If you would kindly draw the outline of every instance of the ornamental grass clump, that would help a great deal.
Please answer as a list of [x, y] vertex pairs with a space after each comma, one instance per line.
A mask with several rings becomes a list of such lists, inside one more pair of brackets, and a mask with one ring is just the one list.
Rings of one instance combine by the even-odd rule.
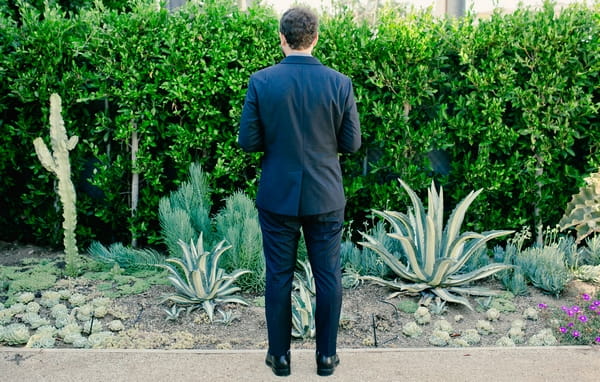
[[[562, 306], [560, 310], [556, 310], [552, 313], [558, 315], [558, 340], [563, 343], [584, 345], [595, 344], [600, 345], [600, 296], [593, 298], [587, 294], [581, 294], [574, 305], [566, 306]], [[543, 311], [548, 309], [547, 304], [539, 304], [538, 307]]]
[[511, 265], [492, 263], [470, 271], [465, 266], [474, 255], [478, 255], [490, 240], [513, 233], [513, 231], [499, 230], [481, 233], [469, 232], [460, 233], [462, 223], [468, 208], [482, 190], [471, 192], [457, 205], [444, 227], [444, 207], [443, 188], [438, 192], [433, 182], [428, 192], [428, 207], [426, 212], [421, 200], [409, 186], [399, 179], [400, 184], [408, 194], [412, 203], [412, 208], [406, 213], [372, 210], [375, 214], [384, 218], [391, 227], [391, 231], [386, 235], [399, 243], [403, 257], [391, 252], [383, 242], [375, 237], [366, 233], [361, 233], [367, 242], [358, 243], [376, 252], [395, 274], [398, 278], [391, 281], [376, 276], [367, 276], [363, 278], [395, 290], [416, 293], [432, 292], [444, 301], [462, 304], [473, 310], [472, 306], [463, 295], [480, 295], [489, 296], [498, 293], [485, 288], [470, 286], [471, 283], [512, 267]]

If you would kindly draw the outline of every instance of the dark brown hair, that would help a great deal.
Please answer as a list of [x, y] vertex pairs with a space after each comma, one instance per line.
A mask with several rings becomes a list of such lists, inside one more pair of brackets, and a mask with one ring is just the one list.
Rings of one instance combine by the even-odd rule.
[[310, 9], [302, 7], [295, 7], [287, 10], [282, 16], [280, 20], [280, 31], [285, 37], [287, 43], [292, 49], [296, 50], [307, 49], [317, 36], [319, 23], [317, 15]]

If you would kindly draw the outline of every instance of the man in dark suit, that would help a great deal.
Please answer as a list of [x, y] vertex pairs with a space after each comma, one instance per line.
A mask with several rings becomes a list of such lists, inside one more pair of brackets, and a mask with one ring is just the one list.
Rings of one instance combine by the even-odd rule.
[[313, 12], [305, 8], [292, 8], [284, 13], [280, 21], [280, 41], [285, 57], [280, 63], [254, 73], [250, 79], [241, 118], [238, 142], [245, 152], [263, 152], [257, 200], [266, 264], [266, 288], [265, 297], [269, 348], [266, 361], [276, 375], [290, 375], [291, 311], [291, 294], [300, 230], [303, 231], [316, 286], [316, 344], [317, 374], [330, 376], [340, 361], [335, 350], [342, 298], [340, 249], [345, 203], [341, 170], [338, 154], [357, 152], [361, 143], [359, 120], [351, 80], [346, 76], [321, 64], [311, 53], [318, 39], [318, 18]]

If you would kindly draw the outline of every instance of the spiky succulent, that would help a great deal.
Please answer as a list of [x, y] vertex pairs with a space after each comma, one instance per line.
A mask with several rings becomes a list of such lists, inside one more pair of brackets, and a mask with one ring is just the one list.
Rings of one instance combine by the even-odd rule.
[[292, 337], [305, 339], [314, 337], [316, 333], [315, 320], [315, 305], [313, 301], [313, 296], [306, 285], [301, 282], [295, 283], [297, 290], [292, 293]]
[[305, 339], [314, 337], [316, 333], [315, 318], [315, 304], [316, 288], [313, 273], [309, 261], [298, 261], [297, 268], [301, 269], [301, 272], [295, 272], [295, 278], [293, 282], [293, 292], [291, 297], [292, 301], [292, 337], [299, 338]]
[[428, 207], [427, 214], [421, 201], [414, 191], [400, 179], [400, 184], [407, 192], [412, 202], [412, 209], [407, 214], [393, 211], [372, 211], [377, 215], [381, 216], [391, 225], [392, 231], [386, 235], [399, 241], [407, 259], [406, 265], [398, 257], [389, 251], [381, 241], [365, 233], [361, 233], [366, 240], [360, 244], [375, 251], [399, 278], [391, 282], [378, 277], [366, 276], [364, 278], [394, 289], [416, 293], [429, 290], [438, 296], [443, 300], [462, 304], [473, 309], [463, 294], [481, 295], [493, 295], [493, 291], [483, 288], [465, 287], [465, 285], [489, 276], [497, 272], [512, 267], [505, 264], [490, 264], [466, 273], [462, 273], [463, 267], [473, 255], [484, 246], [489, 240], [513, 233], [514, 231], [498, 230], [481, 233], [467, 232], [460, 234], [460, 230], [466, 211], [475, 198], [480, 194], [481, 190], [469, 193], [456, 207], [444, 227], [443, 222], [443, 189], [438, 193], [433, 182], [428, 192]]
[[177, 293], [164, 298], [163, 302], [170, 301], [193, 308], [202, 307], [208, 315], [211, 322], [213, 321], [215, 305], [226, 303], [237, 303], [247, 305], [247, 301], [241, 297], [233, 295], [241, 289], [233, 285], [237, 278], [251, 271], [245, 270], [238, 270], [228, 275], [219, 265], [220, 256], [232, 246], [225, 246], [223, 240], [210, 251], [204, 251], [203, 234], [199, 235], [196, 245], [192, 242], [188, 245], [182, 241], [178, 242], [182, 249], [182, 258], [167, 258], [167, 263], [157, 265], [168, 270], [170, 274], [168, 278], [176, 289]]
[[575, 228], [577, 236], [577, 242], [580, 242], [588, 236], [600, 231], [600, 171], [592, 174], [585, 180], [586, 184], [580, 188], [579, 193], [572, 196], [572, 200], [568, 203], [565, 213], [559, 223], [560, 229], [565, 230], [569, 228]]

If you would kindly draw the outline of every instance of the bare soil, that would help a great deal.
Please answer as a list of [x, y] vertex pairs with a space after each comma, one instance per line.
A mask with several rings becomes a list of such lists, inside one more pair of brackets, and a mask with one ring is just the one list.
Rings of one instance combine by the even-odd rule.
[[[266, 324], [260, 296], [243, 295], [251, 304], [247, 306], [231, 304], [219, 308], [234, 317], [227, 322], [219, 322], [222, 316], [215, 312], [215, 321], [211, 323], [203, 310], [196, 310], [190, 313], [183, 312], [176, 320], [167, 320], [166, 305], [158, 303], [162, 297], [175, 291], [171, 286], [155, 286], [143, 293], [114, 299], [109, 314], [100, 320], [105, 326], [110, 320], [121, 319], [125, 327], [116, 337], [110, 346], [122, 348], [171, 349], [266, 349]], [[389, 299], [390, 292], [387, 288], [365, 282], [356, 288], [344, 290], [342, 314], [338, 339], [338, 348], [382, 347], [387, 348], [418, 348], [434, 346], [429, 342], [435, 321], [447, 320], [452, 326], [451, 338], [459, 338], [469, 329], [475, 329], [478, 321], [486, 319], [483, 311], [472, 311], [462, 305], [448, 304], [446, 312], [440, 316], [432, 315], [431, 323], [423, 326], [424, 334], [416, 338], [409, 338], [402, 333], [403, 326], [414, 319], [412, 313], [406, 313], [396, 308], [404, 300], [420, 301], [419, 296], [397, 296]], [[544, 328], [552, 328], [551, 317], [542, 313], [537, 320], [525, 319], [524, 312], [529, 308], [536, 308], [541, 302], [555, 308], [564, 305], [591, 286], [581, 283], [573, 283], [559, 300], [530, 287], [530, 295], [514, 297], [515, 312], [502, 312], [498, 321], [491, 322], [495, 333], [481, 336], [481, 343], [475, 346], [495, 346], [499, 338], [507, 336], [513, 321], [519, 319], [525, 322], [525, 332], [528, 338]], [[17, 265], [25, 258], [58, 258], [62, 253], [33, 246], [0, 242], [0, 266]], [[95, 282], [82, 278], [58, 280], [56, 289], [70, 288], [86, 295], [91, 299], [103, 295], [95, 287]], [[293, 344], [294, 348], [314, 348], [314, 339], [297, 340]], [[492, 280], [486, 282], [485, 286], [500, 290], [500, 284]], [[471, 297], [470, 302], [475, 308], [480, 304]], [[56, 347], [70, 347], [66, 344], [57, 343]]]

